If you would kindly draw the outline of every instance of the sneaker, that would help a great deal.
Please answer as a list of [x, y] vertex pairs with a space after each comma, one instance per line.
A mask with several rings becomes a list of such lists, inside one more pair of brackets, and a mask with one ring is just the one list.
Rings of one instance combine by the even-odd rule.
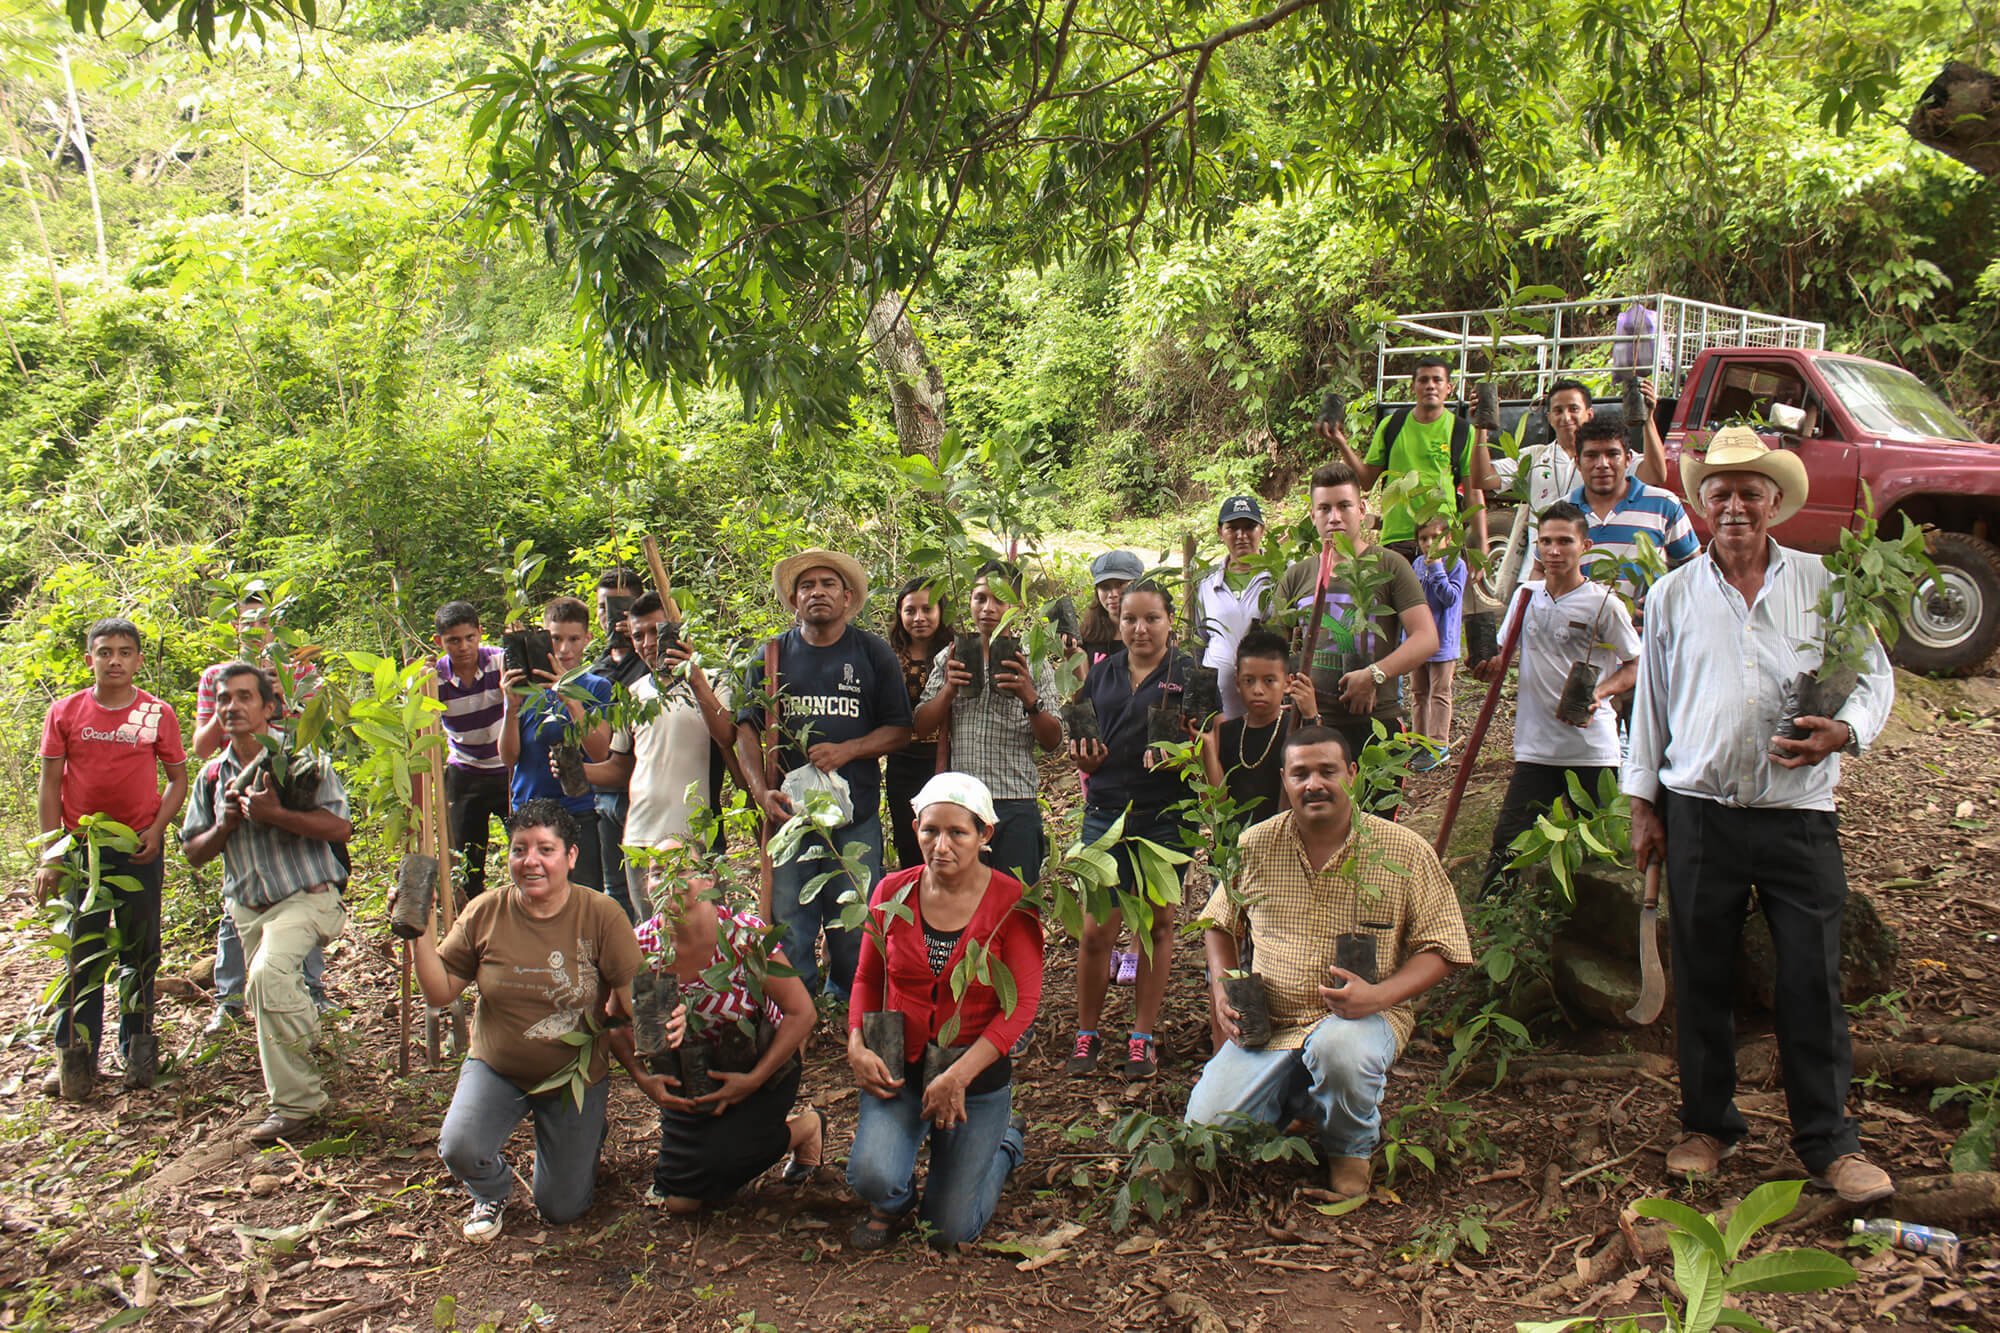
[[1128, 1041], [1128, 1052], [1122, 1075], [1126, 1080], [1144, 1080], [1153, 1078], [1157, 1072], [1156, 1048], [1153, 1039], [1132, 1036]]
[[1671, 1174], [1714, 1174], [1721, 1162], [1736, 1153], [1736, 1144], [1726, 1144], [1713, 1136], [1701, 1133], [1693, 1133], [1684, 1137], [1667, 1152], [1665, 1163], [1666, 1170]]
[[482, 1244], [490, 1243], [497, 1239], [503, 1230], [504, 1206], [501, 1202], [478, 1200], [474, 1205], [471, 1215], [462, 1228], [462, 1234], [467, 1241]]
[[1100, 1035], [1079, 1033], [1073, 1051], [1065, 1066], [1065, 1073], [1071, 1076], [1080, 1076], [1096, 1072], [1100, 1061], [1102, 1041]]
[[1816, 1187], [1835, 1191], [1842, 1202], [1855, 1205], [1871, 1203], [1894, 1195], [1895, 1187], [1890, 1176], [1858, 1152], [1840, 1156], [1823, 1171], [1812, 1176], [1811, 1183]]
[[203, 1030], [203, 1036], [213, 1037], [221, 1035], [242, 1022], [243, 1012], [239, 1006], [227, 1005], [220, 1005], [212, 1013]]
[[1136, 984], [1139, 964], [1139, 952], [1134, 951], [1124, 951], [1118, 954], [1118, 967], [1114, 980], [1116, 984], [1123, 986], [1132, 986]]
[[1024, 1029], [1011, 1046], [1008, 1053], [1011, 1059], [1018, 1060], [1024, 1058], [1031, 1047], [1034, 1035], [1034, 1026], [1033, 1021]]

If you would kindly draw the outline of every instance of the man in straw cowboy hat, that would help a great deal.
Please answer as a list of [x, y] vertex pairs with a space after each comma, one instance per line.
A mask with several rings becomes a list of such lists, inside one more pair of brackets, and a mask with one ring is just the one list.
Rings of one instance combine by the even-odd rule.
[[[751, 668], [737, 718], [737, 746], [753, 800], [770, 819], [782, 823], [796, 812], [795, 793], [811, 785], [829, 786], [846, 801], [847, 820], [827, 833], [837, 847], [862, 844], [869, 882], [850, 885], [864, 900], [881, 873], [880, 757], [903, 747], [910, 740], [912, 716], [901, 670], [893, 649], [884, 640], [849, 623], [868, 597], [867, 572], [847, 554], [812, 548], [781, 560], [774, 572], [774, 591], [797, 620]], [[786, 931], [784, 952], [812, 994], [821, 989], [816, 944], [823, 928], [827, 943], [826, 989], [844, 999], [853, 981], [861, 938], [834, 925], [848, 878], [836, 875], [805, 903], [799, 901], [806, 884], [837, 867], [828, 859], [799, 857], [773, 868], [772, 912]], [[782, 713], [777, 766], [787, 781], [775, 787], [768, 781], [759, 747], [767, 664], [774, 657]]]
[[1684, 1137], [1666, 1155], [1668, 1172], [1713, 1172], [1747, 1131], [1733, 1100], [1736, 1074], [1733, 998], [1739, 941], [1753, 886], [1772, 936], [1779, 1050], [1797, 1154], [1815, 1183], [1853, 1204], [1893, 1194], [1891, 1177], [1860, 1153], [1856, 1122], [1845, 1113], [1853, 1062], [1839, 976], [1841, 925], [1846, 886], [1834, 801], [1841, 751], [1856, 753], [1874, 739], [1891, 709], [1893, 682], [1881, 645], [1871, 643], [1858, 684], [1834, 717], [1800, 716], [1803, 740], [1776, 739], [1784, 683], [1817, 665], [1811, 646], [1821, 637], [1817, 603], [1829, 577], [1819, 558], [1779, 545], [1768, 532], [1804, 507], [1806, 471], [1794, 454], [1768, 448], [1751, 429], [1734, 427], [1716, 432], [1705, 455], [1682, 454], [1684, 492], [1702, 507], [1714, 535], [1707, 553], [1664, 577], [1651, 591], [1623, 787], [1632, 798], [1632, 843], [1642, 868], [1663, 857], [1670, 898], [1670, 935]]

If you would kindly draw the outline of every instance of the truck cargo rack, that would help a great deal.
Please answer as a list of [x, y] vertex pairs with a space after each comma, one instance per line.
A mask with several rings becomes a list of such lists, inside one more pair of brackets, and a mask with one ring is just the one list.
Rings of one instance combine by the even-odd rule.
[[1699, 353], [1713, 347], [1824, 349], [1825, 324], [1694, 300], [1664, 292], [1487, 309], [1400, 314], [1386, 323], [1378, 335], [1376, 399], [1380, 407], [1408, 401], [1417, 358], [1437, 354], [1453, 364], [1456, 392], [1468, 395], [1475, 380], [1496, 380], [1503, 402], [1522, 404], [1541, 400], [1556, 379], [1568, 377], [1583, 381], [1597, 398], [1613, 396], [1616, 384], [1635, 372], [1655, 376], [1661, 398], [1675, 397]]

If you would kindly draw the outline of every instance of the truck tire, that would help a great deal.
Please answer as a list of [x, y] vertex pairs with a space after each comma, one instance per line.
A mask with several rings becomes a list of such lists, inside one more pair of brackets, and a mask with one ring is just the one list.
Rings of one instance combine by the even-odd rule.
[[1939, 576], [1902, 615], [1902, 632], [1892, 655], [1899, 666], [1914, 672], [1944, 675], [1974, 674], [2000, 646], [2000, 549], [1990, 542], [1966, 533], [1936, 532], [1931, 555]]

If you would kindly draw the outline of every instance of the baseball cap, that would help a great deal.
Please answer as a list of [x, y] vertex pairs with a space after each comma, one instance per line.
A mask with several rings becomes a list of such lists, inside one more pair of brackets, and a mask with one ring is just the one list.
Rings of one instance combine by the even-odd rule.
[[1130, 582], [1140, 579], [1144, 574], [1144, 566], [1137, 556], [1123, 549], [1108, 552], [1096, 558], [1091, 565], [1091, 574], [1093, 585], [1114, 579]]
[[1217, 521], [1218, 526], [1237, 520], [1247, 519], [1262, 525], [1264, 520], [1259, 503], [1254, 496], [1239, 495], [1227, 498], [1222, 504], [1219, 511]]

